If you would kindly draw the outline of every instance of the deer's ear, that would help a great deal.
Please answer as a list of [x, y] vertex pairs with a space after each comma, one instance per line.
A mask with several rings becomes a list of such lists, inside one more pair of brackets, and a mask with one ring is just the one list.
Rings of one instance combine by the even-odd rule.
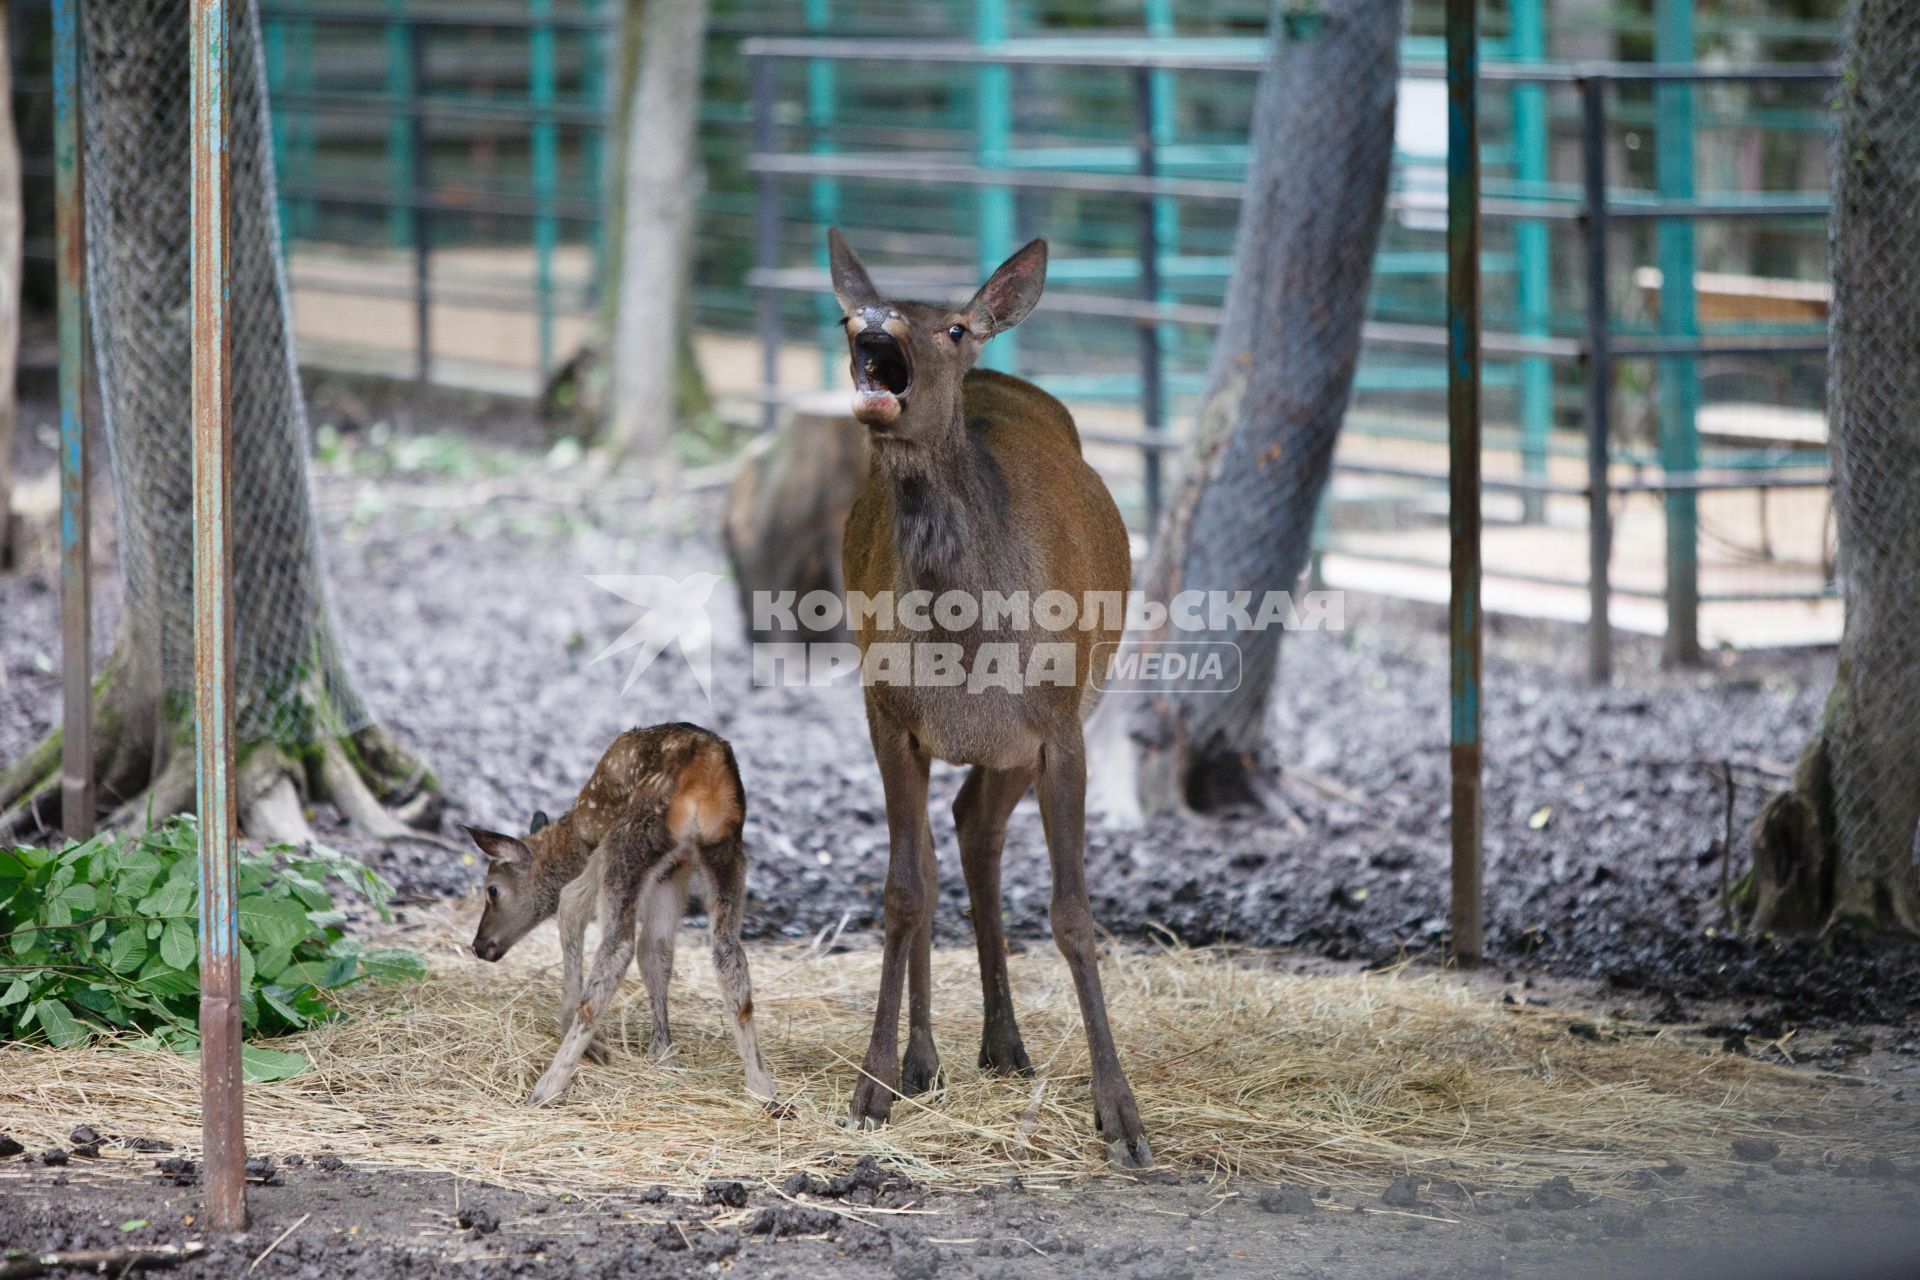
[[837, 228], [829, 228], [827, 235], [829, 248], [831, 283], [837, 301], [849, 315], [864, 307], [878, 304], [881, 299], [866, 270]]
[[532, 851], [519, 839], [495, 832], [469, 827], [463, 828], [492, 864], [524, 868], [532, 865], [533, 859]]
[[1026, 318], [1038, 303], [1044, 287], [1048, 255], [1045, 239], [1035, 239], [1009, 257], [989, 278], [965, 308], [975, 332], [989, 337], [1012, 328]]
[[529, 829], [529, 834], [537, 833], [551, 824], [551, 820], [545, 812], [537, 809], [530, 820]]

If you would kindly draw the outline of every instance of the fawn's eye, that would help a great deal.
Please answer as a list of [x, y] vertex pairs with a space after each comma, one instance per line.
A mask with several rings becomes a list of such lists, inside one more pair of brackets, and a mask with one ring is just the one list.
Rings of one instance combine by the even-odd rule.
[[962, 340], [966, 332], [965, 326], [960, 325], [954, 325], [948, 331], [948, 336], [953, 342], [958, 343]]
[[499, 897], [499, 889], [497, 885], [488, 885], [486, 891], [489, 902], [497, 902]]

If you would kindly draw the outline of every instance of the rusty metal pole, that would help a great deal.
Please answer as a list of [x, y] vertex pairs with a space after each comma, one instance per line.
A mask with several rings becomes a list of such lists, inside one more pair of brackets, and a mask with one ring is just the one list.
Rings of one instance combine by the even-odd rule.
[[191, 0], [191, 254], [195, 728], [200, 857], [200, 939], [202, 1106], [207, 1225], [218, 1232], [244, 1230], [246, 1219], [235, 850], [234, 687], [231, 570], [231, 337], [228, 325], [229, 227], [228, 10], [224, 0]]
[[1476, 0], [1446, 0], [1446, 70], [1448, 94], [1448, 371], [1451, 568], [1450, 622], [1452, 825], [1452, 955], [1458, 964], [1477, 964], [1484, 952], [1481, 705], [1482, 647], [1481, 559], [1481, 450], [1480, 255]]
[[63, 700], [61, 786], [61, 831], [68, 839], [85, 840], [93, 834], [95, 814], [93, 775], [89, 465], [84, 404], [87, 350], [83, 142], [79, 88], [80, 65], [79, 0], [56, 0], [53, 6], [54, 150], [55, 174], [61, 511], [61, 587]]

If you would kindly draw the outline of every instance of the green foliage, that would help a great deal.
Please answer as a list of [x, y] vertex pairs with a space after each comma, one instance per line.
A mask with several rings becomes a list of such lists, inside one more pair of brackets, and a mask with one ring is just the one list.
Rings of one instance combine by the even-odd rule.
[[[133, 1032], [152, 1042], [189, 1052], [198, 1050], [198, 930], [197, 825], [180, 817], [139, 836], [104, 835], [63, 849], [0, 848], [0, 1040], [35, 1040], [70, 1048], [107, 1031]], [[331, 886], [339, 883], [367, 900], [384, 920], [390, 889], [372, 869], [334, 851], [279, 849], [265, 854], [237, 851], [240, 984], [244, 1033], [250, 1040], [312, 1027], [336, 1012], [326, 994], [364, 979], [399, 980], [424, 976], [424, 961], [411, 951], [366, 948], [342, 929], [347, 913], [336, 905]], [[249, 1046], [242, 1055], [249, 1079], [281, 1079], [307, 1065], [303, 1055]]]

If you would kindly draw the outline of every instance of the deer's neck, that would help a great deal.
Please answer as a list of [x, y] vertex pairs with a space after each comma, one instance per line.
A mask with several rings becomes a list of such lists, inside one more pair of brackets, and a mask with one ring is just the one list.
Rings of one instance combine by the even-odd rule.
[[886, 445], [875, 451], [877, 472], [890, 489], [894, 542], [908, 589], [937, 591], [980, 587], [992, 578], [991, 549], [1004, 542], [1007, 530], [1007, 492], [998, 464], [956, 407], [951, 425], [934, 440], [910, 445]]
[[535, 856], [535, 878], [548, 914], [556, 908], [561, 891], [584, 870], [593, 848], [578, 829], [578, 819], [571, 811], [528, 839]]

